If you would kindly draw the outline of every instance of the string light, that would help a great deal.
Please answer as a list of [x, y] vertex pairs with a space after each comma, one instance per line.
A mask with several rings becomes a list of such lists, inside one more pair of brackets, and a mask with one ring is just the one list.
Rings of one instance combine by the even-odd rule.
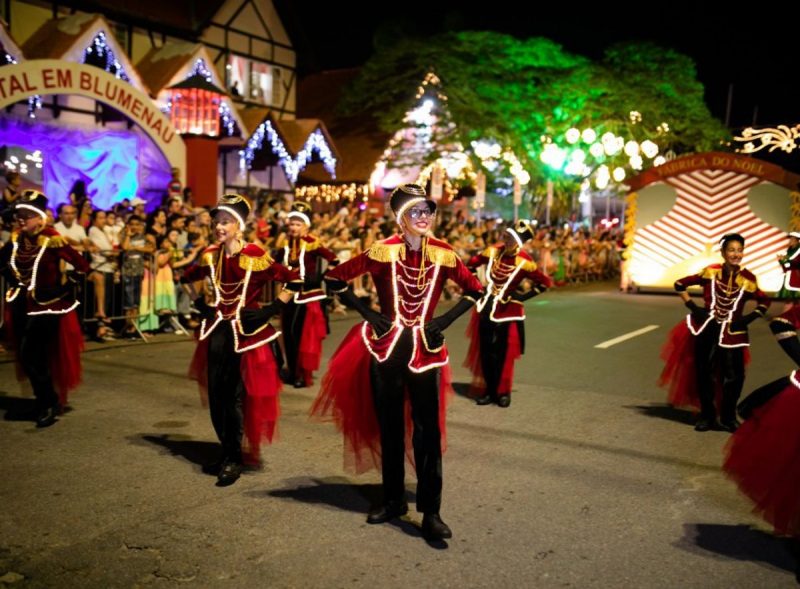
[[[28, 106], [27, 113], [29, 118], [36, 118], [36, 111], [42, 108], [42, 101], [40, 95], [35, 95], [28, 98], [27, 101]], [[4, 52], [4, 63], [1, 65], [14, 65], [18, 63], [16, 59], [12, 55], [5, 51]]]
[[299, 174], [312, 159], [314, 152], [318, 154], [326, 170], [335, 178], [335, 167], [337, 162], [322, 132], [318, 128], [308, 138], [295, 159], [290, 154], [271, 122], [266, 119], [256, 130], [248, 141], [244, 150], [240, 150], [240, 170], [251, 169], [256, 152], [263, 148], [265, 138], [273, 154], [277, 155], [279, 164], [283, 169], [288, 179], [294, 184]]
[[[84, 51], [84, 56], [83, 63], [87, 63], [101, 67], [106, 71], [114, 75], [117, 79], [121, 79], [130, 83], [130, 79], [108, 43], [105, 32], [100, 30], [90, 44]], [[99, 60], [105, 63], [92, 63], [90, 62]], [[91, 56], [97, 55], [97, 60]]]

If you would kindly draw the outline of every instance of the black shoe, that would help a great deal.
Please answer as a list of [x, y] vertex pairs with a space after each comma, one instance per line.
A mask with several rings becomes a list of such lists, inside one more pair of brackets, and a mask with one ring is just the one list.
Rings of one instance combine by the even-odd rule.
[[211, 463], [207, 463], [202, 465], [201, 469], [203, 473], [210, 475], [217, 476], [219, 475], [223, 465], [224, 460], [220, 459]]
[[703, 418], [700, 418], [695, 425], [694, 430], [700, 432], [704, 432], [709, 431], [716, 428], [716, 421]]
[[305, 382], [303, 378], [299, 378], [295, 380], [293, 384], [294, 388], [305, 388], [306, 386]]
[[424, 513], [421, 529], [423, 537], [428, 540], [440, 540], [450, 538], [452, 537], [452, 530], [442, 520], [438, 513]]
[[495, 401], [495, 395], [488, 393], [484, 395], [475, 399], [476, 404], [481, 406], [485, 405], [489, 405]]
[[735, 417], [731, 420], [720, 420], [719, 425], [720, 429], [733, 433], [738, 429], [741, 424]]
[[231, 485], [239, 479], [242, 471], [242, 464], [228, 460], [224, 460], [218, 476], [217, 486], [222, 487]]
[[42, 410], [38, 413], [36, 420], [36, 428], [43, 428], [51, 426], [57, 421], [57, 417], [59, 413], [59, 409], [58, 405], [55, 405]]
[[511, 402], [511, 398], [510, 393], [509, 394], [503, 395], [499, 395], [497, 399], [497, 405], [500, 407], [504, 408], [509, 407]]
[[366, 520], [368, 524], [382, 524], [394, 518], [407, 514], [408, 510], [407, 502], [403, 501], [401, 502], [390, 502], [386, 505], [382, 505], [372, 508], [369, 512]]

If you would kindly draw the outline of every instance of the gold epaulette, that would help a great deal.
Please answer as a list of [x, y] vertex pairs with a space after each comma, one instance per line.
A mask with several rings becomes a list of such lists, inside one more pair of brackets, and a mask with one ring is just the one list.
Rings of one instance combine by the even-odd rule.
[[736, 283], [747, 292], [754, 292], [758, 290], [758, 286], [756, 282], [745, 277], [741, 273], [736, 276]]
[[522, 270], [528, 272], [533, 272], [538, 268], [536, 264], [533, 260], [529, 260], [520, 256], [516, 256], [516, 261], [517, 265], [522, 264]]
[[319, 238], [315, 236], [309, 235], [308, 237], [312, 238], [312, 241], [305, 241], [305, 251], [308, 252], [313, 251], [321, 246], [321, 243]]
[[381, 242], [376, 242], [370, 246], [369, 250], [367, 250], [367, 256], [371, 259], [380, 262], [387, 263], [392, 261], [392, 259], [405, 259], [405, 243], [389, 244]]
[[455, 267], [458, 259], [455, 251], [451, 249], [442, 248], [435, 245], [427, 244], [426, 251], [428, 260], [432, 263], [447, 267]]
[[499, 253], [499, 248], [492, 246], [487, 246], [481, 255], [488, 258], [494, 258], [498, 257]]
[[700, 275], [703, 279], [711, 279], [713, 278], [718, 279], [721, 274], [722, 269], [720, 265], [711, 265], [704, 268]]
[[219, 250], [208, 250], [204, 251], [199, 262], [200, 266], [213, 266], [216, 260], [215, 255]]
[[37, 245], [42, 246], [46, 243], [46, 247], [51, 248], [59, 248], [68, 245], [68, 243], [64, 237], [60, 235], [51, 235], [49, 236], [39, 235], [37, 242]]
[[270, 267], [275, 262], [266, 251], [262, 256], [252, 256], [242, 253], [239, 258], [239, 265], [243, 270], [262, 271]]

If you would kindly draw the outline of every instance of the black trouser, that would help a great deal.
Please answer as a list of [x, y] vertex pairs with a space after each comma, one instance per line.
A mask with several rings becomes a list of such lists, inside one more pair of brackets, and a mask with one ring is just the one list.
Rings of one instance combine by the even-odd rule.
[[58, 337], [58, 331], [60, 327], [60, 315], [46, 314], [29, 316], [26, 311], [25, 291], [19, 293], [12, 306], [14, 336], [19, 360], [25, 374], [31, 383], [36, 400], [37, 409], [41, 411], [58, 405], [59, 399], [54, 387], [50, 367], [50, 361], [49, 354], [54, 353], [50, 343]]
[[241, 358], [234, 350], [234, 342], [232, 328], [230, 322], [222, 321], [209, 336], [208, 365], [208, 385], [210, 416], [214, 429], [223, 448], [223, 457], [235, 462], [242, 462], [241, 446], [243, 431], [243, 406], [245, 395], [245, 388], [241, 376], [240, 366]]
[[[511, 322], [495, 322], [490, 319], [490, 305], [487, 305], [480, 315], [479, 330], [481, 357], [481, 365], [486, 386], [485, 394], [493, 396], [498, 395], [498, 389], [505, 363], [508, 346], [509, 329]], [[507, 390], [506, 394], [511, 393]]]
[[306, 313], [306, 305], [289, 302], [285, 306], [282, 312], [282, 328], [286, 354], [286, 360], [290, 379], [297, 379], [305, 376], [299, 373], [297, 365], [299, 353], [299, 349], [302, 336]]
[[385, 362], [379, 363], [373, 359], [370, 372], [377, 418], [381, 433], [383, 490], [385, 503], [405, 501], [404, 470], [405, 428], [404, 417], [404, 392], [408, 391], [412, 411], [413, 431], [412, 439], [417, 476], [417, 510], [426, 513], [438, 513], [441, 505], [442, 480], [441, 432], [439, 426], [439, 369], [433, 369], [420, 373], [414, 373], [408, 367], [412, 349], [411, 329], [407, 329], [403, 333], [392, 354]]
[[719, 346], [720, 324], [712, 320], [702, 333], [695, 337], [695, 359], [696, 381], [701, 404], [701, 414], [704, 419], [715, 420], [717, 413], [714, 402], [715, 393], [714, 380], [715, 372], [722, 379], [722, 400], [719, 413], [721, 420], [728, 422], [735, 419], [736, 405], [741, 394], [744, 381], [744, 360], [742, 347], [732, 348]]

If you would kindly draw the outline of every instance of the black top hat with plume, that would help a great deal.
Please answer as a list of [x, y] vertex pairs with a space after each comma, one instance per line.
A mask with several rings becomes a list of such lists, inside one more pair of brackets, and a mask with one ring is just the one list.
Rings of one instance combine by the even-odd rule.
[[27, 210], [32, 211], [40, 215], [43, 219], [47, 219], [47, 209], [48, 199], [44, 194], [36, 190], [30, 189], [26, 189], [22, 193], [15, 203], [14, 208], [15, 211]]
[[394, 189], [390, 196], [390, 206], [397, 219], [400, 219], [405, 212], [413, 205], [422, 202], [426, 202], [429, 206], [431, 212], [435, 212], [437, 207], [436, 203], [432, 200], [428, 198], [424, 188], [416, 184], [403, 184]]
[[241, 195], [237, 194], [225, 194], [219, 198], [217, 204], [210, 212], [213, 217], [220, 212], [225, 212], [231, 214], [238, 222], [242, 231], [246, 226], [246, 221], [251, 211], [251, 206], [247, 199]]

